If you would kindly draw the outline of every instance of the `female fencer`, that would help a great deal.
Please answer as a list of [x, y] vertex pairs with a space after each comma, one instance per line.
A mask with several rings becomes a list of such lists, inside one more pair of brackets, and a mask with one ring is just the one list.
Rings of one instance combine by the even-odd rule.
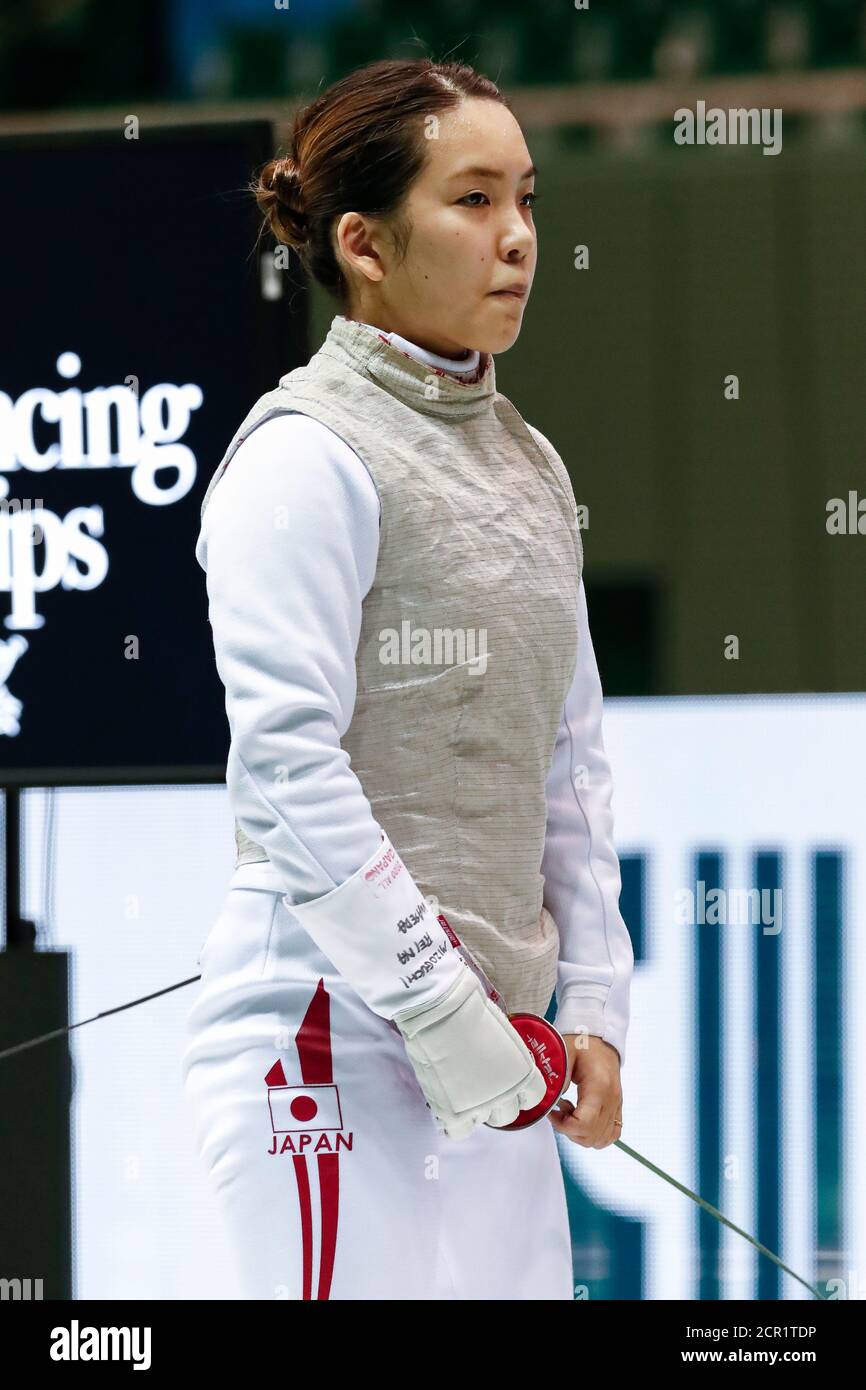
[[[189, 1017], [183, 1075], [203, 1166], [218, 1193], [244, 1297], [302, 1299], [573, 1299], [571, 1241], [557, 1138], [601, 1150], [619, 1137], [633, 951], [619, 908], [620, 867], [613, 843], [610, 770], [601, 733], [602, 697], [582, 582], [583, 550], [572, 484], [557, 450], [496, 388], [494, 358], [517, 341], [536, 269], [535, 170], [519, 124], [497, 86], [466, 65], [421, 59], [370, 64], [333, 85], [295, 115], [289, 153], [266, 164], [255, 185], [265, 224], [340, 305], [321, 348], [255, 403], [231, 440], [205, 494], [196, 557], [205, 571], [216, 663], [224, 688], [231, 740], [226, 776], [238, 852], [229, 892], [201, 952], [202, 984]], [[509, 1016], [544, 1012], [554, 1009], [578, 1103], [562, 1100], [536, 1123], [513, 1128], [545, 1095], [543, 1069]]]

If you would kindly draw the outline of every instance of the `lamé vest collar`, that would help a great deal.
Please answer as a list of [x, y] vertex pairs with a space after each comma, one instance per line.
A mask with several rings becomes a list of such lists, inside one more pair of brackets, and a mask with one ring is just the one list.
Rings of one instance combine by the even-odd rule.
[[445, 370], [429, 365], [410, 355], [385, 337], [371, 332], [368, 325], [335, 314], [327, 336], [318, 351], [324, 356], [334, 358], [422, 413], [446, 419], [462, 420], [483, 414], [491, 409], [496, 395], [495, 369], [493, 355], [481, 351], [477, 375], [467, 381]]

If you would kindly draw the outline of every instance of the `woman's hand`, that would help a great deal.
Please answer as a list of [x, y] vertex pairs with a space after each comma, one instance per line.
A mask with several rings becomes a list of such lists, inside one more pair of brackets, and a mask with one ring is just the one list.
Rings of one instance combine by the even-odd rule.
[[622, 1095], [619, 1054], [613, 1046], [597, 1036], [585, 1034], [564, 1034], [568, 1055], [569, 1078], [578, 1086], [578, 1107], [562, 1097], [557, 1108], [550, 1112], [548, 1118], [559, 1132], [581, 1146], [603, 1149], [620, 1137], [622, 1114]]

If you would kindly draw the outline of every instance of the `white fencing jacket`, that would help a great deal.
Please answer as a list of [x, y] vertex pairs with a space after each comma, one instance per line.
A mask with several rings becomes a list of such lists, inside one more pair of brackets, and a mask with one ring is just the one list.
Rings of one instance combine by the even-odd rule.
[[[336, 724], [322, 719], [319, 711], [335, 700], [347, 726], [353, 707], [355, 649], [363, 601], [375, 578], [379, 540], [379, 501], [374, 481], [356, 453], [326, 425], [298, 412], [264, 420], [238, 447], [243, 461], [226, 470], [204, 514], [195, 556], [207, 575], [215, 648], [225, 639], [235, 659], [242, 654], [242, 679], [226, 681], [226, 707], [231, 723], [234, 705], [253, 700], [272, 761], [276, 745], [287, 782], [303, 766], [285, 833], [294, 836], [292, 859], [299, 865], [296, 884], [268, 862], [241, 864], [233, 881], [278, 890], [300, 904], [350, 880], [378, 849], [382, 834], [359, 781], [343, 752]], [[629, 987], [634, 963], [630, 938], [619, 909], [620, 869], [613, 838], [612, 779], [602, 735], [602, 689], [590, 635], [583, 581], [578, 590], [577, 666], [564, 706], [546, 786], [547, 823], [543, 863], [544, 901], [560, 931], [555, 1023], [561, 1032], [587, 1031], [611, 1041], [624, 1063]], [[306, 724], [286, 726], [280, 717], [285, 689], [318, 681], [322, 697], [309, 701], [318, 714]], [[419, 360], [454, 373], [473, 373], [480, 359], [477, 350], [461, 361], [443, 358], [390, 333], [391, 342]], [[244, 525], [250, 494], [256, 498], [259, 516], [283, 512], [285, 528]], [[303, 470], [285, 468], [287, 454], [311, 461]], [[616, 1024], [605, 1013], [605, 1002], [614, 995]], [[294, 558], [290, 584], [285, 581], [287, 548]], [[310, 654], [328, 653], [317, 668]], [[252, 616], [267, 613], [267, 623]]]

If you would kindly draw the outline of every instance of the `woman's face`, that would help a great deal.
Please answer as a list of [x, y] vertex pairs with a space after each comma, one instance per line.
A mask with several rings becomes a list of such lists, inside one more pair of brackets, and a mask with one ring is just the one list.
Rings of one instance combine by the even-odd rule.
[[[537, 247], [532, 211], [534, 182], [532, 162], [518, 122], [504, 106], [492, 100], [472, 99], [430, 121], [428, 163], [413, 184], [403, 209], [413, 227], [404, 259], [400, 258], [382, 221], [346, 212], [339, 221], [337, 235], [340, 248], [349, 263], [353, 290], [351, 317], [371, 323], [445, 356], [461, 357], [467, 348], [494, 353], [506, 351], [517, 339], [535, 270]], [[495, 292], [517, 285], [525, 290], [524, 298]]]

